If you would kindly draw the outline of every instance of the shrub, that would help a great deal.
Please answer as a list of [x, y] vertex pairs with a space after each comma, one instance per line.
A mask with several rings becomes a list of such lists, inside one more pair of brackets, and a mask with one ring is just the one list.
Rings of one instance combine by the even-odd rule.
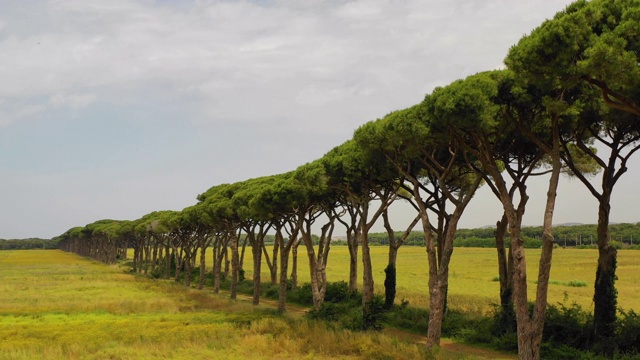
[[384, 301], [382, 297], [375, 294], [371, 302], [367, 304], [369, 309], [365, 314], [364, 310], [361, 324], [363, 330], [380, 330], [383, 328], [381, 324], [384, 317], [385, 311], [385, 305]]
[[632, 310], [626, 312], [620, 308], [620, 315], [617, 320], [615, 333], [616, 339], [616, 344], [619, 352], [626, 354], [640, 354], [640, 316]]
[[351, 311], [353, 307], [346, 304], [339, 304], [330, 302], [326, 302], [318, 309], [313, 309], [307, 312], [307, 316], [312, 319], [317, 320], [322, 320], [332, 322], [336, 322], [340, 320], [343, 316], [347, 314]]
[[386, 314], [386, 322], [391, 326], [400, 328], [416, 332], [424, 332], [428, 327], [428, 310], [406, 306], [395, 306]]
[[610, 240], [609, 242], [609, 246], [612, 247], [617, 250], [622, 249], [622, 243], [620, 241], [614, 240]]
[[448, 309], [442, 324], [442, 334], [445, 336], [449, 336], [470, 343], [490, 343], [494, 337], [491, 330], [493, 323], [491, 318], [463, 312], [456, 310]]
[[576, 280], [572, 280], [568, 282], [567, 285], [571, 287], [586, 287], [587, 285], [587, 283], [583, 281]]
[[297, 303], [301, 305], [309, 306], [313, 306], [313, 297], [311, 285], [310, 283], [305, 283], [293, 290], [291, 292], [288, 296], [289, 301]]
[[547, 309], [543, 334], [543, 342], [558, 345], [564, 345], [579, 349], [586, 349], [591, 341], [591, 328], [593, 321], [591, 314], [583, 310], [580, 305], [573, 303], [568, 307], [561, 303], [557, 306], [549, 305]]
[[569, 360], [593, 360], [597, 358], [591, 353], [582, 351], [563, 344], [542, 343], [540, 353], [542, 359]]
[[344, 281], [339, 281], [337, 282], [328, 282], [325, 297], [325, 302], [332, 302], [336, 303], [340, 302], [349, 301], [359, 303], [363, 300], [359, 292], [353, 292], [349, 290], [348, 282]]

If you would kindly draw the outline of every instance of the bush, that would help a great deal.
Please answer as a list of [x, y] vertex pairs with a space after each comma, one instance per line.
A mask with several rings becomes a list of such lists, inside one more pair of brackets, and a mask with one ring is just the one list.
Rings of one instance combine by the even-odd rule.
[[442, 334], [445, 336], [452, 337], [470, 343], [490, 343], [494, 338], [491, 329], [493, 325], [492, 319], [488, 317], [479, 316], [455, 310], [449, 309], [444, 317], [442, 327]]
[[288, 296], [288, 301], [294, 302], [306, 306], [313, 306], [313, 297], [311, 285], [310, 283], [305, 283], [293, 290], [291, 292]]
[[542, 359], [569, 360], [592, 360], [597, 358], [591, 353], [582, 351], [563, 344], [542, 343], [540, 353]]
[[625, 354], [640, 354], [640, 316], [632, 310], [626, 312], [620, 308], [620, 315], [617, 320], [615, 333], [616, 339], [616, 343], [618, 351]]
[[[325, 295], [325, 299], [320, 309], [313, 309], [307, 312], [307, 316], [312, 319], [321, 320], [336, 323], [341, 327], [350, 330], [367, 330], [371, 329], [378, 330], [382, 329], [381, 322], [384, 316], [384, 301], [381, 296], [374, 296], [370, 309], [371, 311], [364, 317], [362, 305], [362, 295], [357, 292], [353, 292], [349, 291], [347, 283], [343, 281], [327, 284], [327, 291]], [[296, 295], [297, 299], [307, 300], [307, 295], [312, 303], [311, 284], [305, 283]]]
[[543, 342], [559, 346], [562, 345], [569, 346], [573, 348], [586, 350], [591, 342], [591, 338], [593, 318], [591, 314], [583, 310], [580, 305], [573, 303], [568, 307], [561, 303], [557, 306], [549, 305], [547, 309], [543, 334]]
[[609, 246], [614, 248], [614, 249], [618, 250], [622, 249], [622, 243], [620, 241], [614, 240], [610, 240], [609, 242]]
[[328, 282], [325, 297], [325, 302], [330, 302], [337, 303], [346, 301], [355, 302], [359, 304], [362, 300], [362, 296], [359, 292], [355, 291], [353, 292], [349, 290], [348, 282], [342, 281], [337, 282]]
[[381, 324], [383, 320], [385, 312], [385, 305], [384, 301], [382, 297], [375, 294], [371, 302], [367, 304], [369, 308], [369, 312], [366, 313], [362, 311], [363, 315], [361, 324], [363, 330], [380, 330], [383, 328]]
[[391, 326], [408, 330], [416, 333], [423, 332], [428, 328], [428, 310], [424, 309], [409, 307], [407, 302], [403, 302], [403, 305], [394, 307], [386, 314], [386, 322]]
[[322, 320], [331, 322], [335, 322], [339, 321], [342, 317], [350, 312], [354, 308], [348, 304], [339, 304], [330, 302], [326, 302], [318, 309], [313, 309], [307, 312], [307, 316], [312, 319], [318, 320]]

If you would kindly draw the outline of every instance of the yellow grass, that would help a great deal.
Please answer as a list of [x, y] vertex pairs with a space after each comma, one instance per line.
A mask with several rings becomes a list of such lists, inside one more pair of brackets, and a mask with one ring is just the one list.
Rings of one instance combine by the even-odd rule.
[[[455, 248], [450, 267], [449, 294], [449, 305], [454, 308], [470, 311], [486, 311], [490, 305], [498, 302], [499, 283], [493, 280], [498, 274], [496, 249], [466, 248]], [[597, 261], [597, 250], [585, 249], [570, 249], [556, 248], [554, 252], [550, 279], [557, 283], [549, 285], [549, 303], [554, 304], [564, 301], [565, 293], [569, 303], [575, 302], [587, 309], [592, 309], [593, 287]], [[397, 267], [397, 300], [406, 299], [413, 305], [428, 307], [428, 268], [425, 247], [405, 247], [400, 248]], [[630, 250], [620, 250], [618, 254], [618, 280], [616, 284], [619, 292], [619, 307], [640, 311], [640, 287], [635, 280], [640, 271], [640, 251]], [[330, 253], [327, 275], [329, 281], [348, 281], [348, 250], [346, 246], [332, 246]], [[375, 245], [371, 250], [376, 292], [383, 293], [384, 272], [387, 262], [388, 247]], [[532, 301], [535, 297], [536, 285], [540, 249], [528, 249], [526, 253], [528, 277], [529, 296]], [[308, 261], [302, 244], [299, 251], [299, 278], [301, 282], [309, 281]], [[251, 277], [252, 271], [251, 253], [247, 252], [244, 263], [247, 277]], [[565, 284], [571, 281], [586, 282], [587, 287], [572, 287]], [[268, 272], [263, 264], [262, 280], [269, 281]], [[358, 281], [361, 285], [362, 267], [360, 262]]]
[[377, 333], [358, 333], [330, 329], [324, 324], [291, 317], [276, 316], [274, 312], [261, 307], [255, 308], [243, 301], [230, 301], [223, 296], [185, 288], [171, 281], [153, 280], [122, 272], [126, 269], [94, 262], [60, 251], [29, 250], [25, 251], [0, 251], [0, 359], [273, 359], [385, 359], [408, 358], [461, 359], [469, 356], [443, 353], [427, 354], [421, 345], [400, 340], [396, 337]]

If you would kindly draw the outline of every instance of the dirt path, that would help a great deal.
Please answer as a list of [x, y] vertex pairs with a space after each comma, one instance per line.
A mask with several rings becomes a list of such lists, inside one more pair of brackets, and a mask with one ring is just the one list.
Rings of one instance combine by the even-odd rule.
[[[517, 359], [517, 355], [509, 353], [505, 353], [483, 348], [475, 347], [460, 343], [458, 343], [451, 339], [442, 337], [440, 346], [449, 353], [453, 353], [467, 355], [471, 355], [487, 359], [506, 360]], [[384, 328], [383, 333], [402, 339], [415, 342], [415, 343], [426, 344], [426, 335], [421, 335], [412, 333], [396, 328]]]
[[[455, 354], [468, 355], [485, 359], [507, 360], [517, 359], [517, 355], [509, 353], [500, 352], [488, 349], [479, 348], [456, 342], [448, 338], [443, 338], [440, 345], [446, 352]], [[413, 342], [421, 344], [426, 344], [426, 335], [422, 335], [416, 334], [395, 328], [388, 327], [383, 330], [384, 334], [392, 336], [402, 340]], [[287, 303], [287, 313], [297, 316], [303, 316], [310, 308], [297, 305]], [[270, 299], [260, 298], [260, 306], [266, 306], [272, 308], [277, 308], [278, 302]], [[251, 302], [253, 297], [243, 294], [238, 294], [237, 299], [241, 301]], [[228, 294], [228, 292], [221, 290], [219, 294]]]

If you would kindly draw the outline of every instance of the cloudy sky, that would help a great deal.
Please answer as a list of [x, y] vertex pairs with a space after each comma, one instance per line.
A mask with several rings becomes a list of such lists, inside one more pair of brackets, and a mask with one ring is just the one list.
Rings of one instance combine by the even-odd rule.
[[[0, 0], [0, 238], [53, 237], [72, 227], [106, 218], [136, 219], [154, 210], [181, 209], [195, 203], [197, 195], [213, 185], [288, 171], [317, 158], [348, 139], [359, 125], [420, 102], [433, 88], [480, 71], [499, 68], [510, 45], [569, 3], [564, 0], [513, 1], [509, 0], [326, 0], [265, 0], [243, 1], [192, 0]], [[578, 181], [563, 181], [556, 216], [557, 222], [596, 222], [595, 203]], [[634, 187], [634, 163], [613, 197], [613, 221], [638, 222], [634, 207], [640, 197]], [[487, 191], [480, 191], [462, 222], [462, 227], [478, 227], [496, 222], [501, 208]], [[532, 203], [526, 223], [540, 224], [544, 186], [531, 185]], [[400, 226], [408, 214], [398, 208], [394, 216]]]

